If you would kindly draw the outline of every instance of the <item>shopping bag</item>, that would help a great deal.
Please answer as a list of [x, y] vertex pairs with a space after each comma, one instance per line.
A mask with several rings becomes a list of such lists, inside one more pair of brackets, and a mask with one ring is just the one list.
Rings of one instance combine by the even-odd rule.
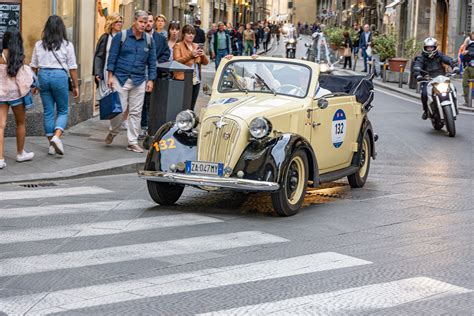
[[111, 92], [105, 95], [99, 100], [100, 114], [100, 120], [110, 120], [114, 118], [116, 116], [122, 113], [122, 108], [119, 96], [119, 93], [116, 91], [111, 91]]

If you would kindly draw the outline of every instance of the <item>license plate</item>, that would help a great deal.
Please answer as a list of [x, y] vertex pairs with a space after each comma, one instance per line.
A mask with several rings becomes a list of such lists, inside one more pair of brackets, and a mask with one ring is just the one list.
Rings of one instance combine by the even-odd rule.
[[186, 166], [185, 170], [187, 174], [200, 174], [217, 176], [222, 177], [223, 175], [223, 171], [224, 167], [223, 163], [198, 162], [196, 161], [186, 161]]

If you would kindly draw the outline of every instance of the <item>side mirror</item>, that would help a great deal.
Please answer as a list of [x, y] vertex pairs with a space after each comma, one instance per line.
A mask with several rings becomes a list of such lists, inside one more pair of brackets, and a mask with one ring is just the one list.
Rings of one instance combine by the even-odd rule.
[[318, 107], [321, 109], [325, 109], [327, 108], [329, 104], [328, 100], [324, 98], [320, 98], [318, 101]]
[[203, 92], [205, 95], [209, 95], [210, 97], [211, 93], [211, 90], [208, 84], [204, 84], [202, 88]]

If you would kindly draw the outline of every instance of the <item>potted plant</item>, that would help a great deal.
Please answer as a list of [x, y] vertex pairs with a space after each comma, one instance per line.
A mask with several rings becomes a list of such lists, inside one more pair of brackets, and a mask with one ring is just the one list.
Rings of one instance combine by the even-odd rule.
[[404, 52], [403, 57], [409, 60], [413, 60], [420, 52], [422, 48], [423, 44], [423, 42], [422, 41], [418, 41], [417, 42], [415, 38], [408, 38], [404, 43]]
[[327, 39], [330, 45], [330, 46], [333, 50], [337, 50], [343, 45], [344, 39], [343, 32], [345, 31], [341, 28], [337, 27], [327, 27], [324, 32]]
[[399, 72], [401, 67], [405, 70], [408, 59], [404, 58], [396, 58], [396, 44], [397, 40], [395, 35], [390, 34], [384, 34], [376, 36], [373, 40], [372, 43], [373, 48], [378, 55], [381, 61], [388, 61], [389, 65], [389, 70], [392, 71]]

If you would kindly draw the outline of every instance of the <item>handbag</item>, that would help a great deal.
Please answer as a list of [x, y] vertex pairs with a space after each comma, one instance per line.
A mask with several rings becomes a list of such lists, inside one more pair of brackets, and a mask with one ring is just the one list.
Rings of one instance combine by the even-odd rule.
[[109, 93], [103, 96], [99, 101], [100, 116], [100, 120], [110, 120], [123, 112], [120, 99], [118, 91], [109, 90]]
[[58, 62], [61, 66], [62, 68], [66, 73], [68, 77], [68, 90], [72, 92], [73, 90], [73, 83], [72, 79], [69, 74], [69, 73], [63, 65], [59, 59], [54, 51], [51, 51]]
[[346, 57], [350, 57], [352, 55], [351, 50], [349, 47], [345, 47], [347, 48], [344, 48], [343, 56]]

